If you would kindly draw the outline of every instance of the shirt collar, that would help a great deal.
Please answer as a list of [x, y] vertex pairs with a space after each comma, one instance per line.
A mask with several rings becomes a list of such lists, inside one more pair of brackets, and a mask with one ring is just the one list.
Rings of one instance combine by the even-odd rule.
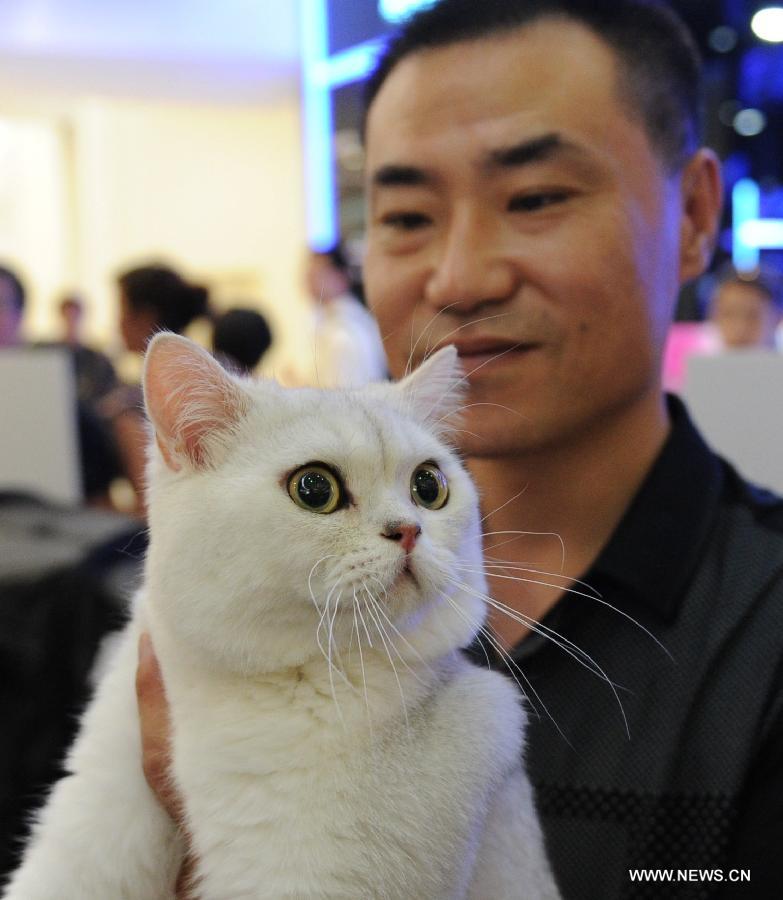
[[667, 621], [674, 618], [701, 556], [703, 546], [713, 526], [723, 485], [723, 472], [720, 460], [710, 451], [693, 425], [683, 404], [673, 395], [667, 398], [672, 427], [666, 442], [637, 494], [585, 579], [601, 591], [611, 591], [613, 603], [620, 605], [641, 604]]

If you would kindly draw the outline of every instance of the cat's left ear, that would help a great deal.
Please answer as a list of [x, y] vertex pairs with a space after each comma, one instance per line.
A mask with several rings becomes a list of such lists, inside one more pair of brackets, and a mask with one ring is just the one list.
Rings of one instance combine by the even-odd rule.
[[463, 402], [467, 389], [463, 368], [456, 349], [452, 344], [436, 352], [396, 385], [396, 389], [402, 396], [405, 407], [419, 420], [435, 428], [437, 432], [447, 432], [457, 425], [455, 418]]
[[221, 448], [225, 446], [248, 407], [248, 399], [244, 391], [206, 351], [188, 339], [171, 333], [160, 333], [150, 342], [145, 359], [143, 385], [146, 410], [154, 428], [157, 444], [169, 468], [178, 472], [184, 465], [194, 469], [204, 469], [214, 465]]

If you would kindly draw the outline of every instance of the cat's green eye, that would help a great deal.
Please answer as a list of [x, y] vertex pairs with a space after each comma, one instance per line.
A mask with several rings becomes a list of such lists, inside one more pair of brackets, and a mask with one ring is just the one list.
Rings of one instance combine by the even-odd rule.
[[340, 483], [336, 476], [326, 467], [314, 464], [309, 464], [297, 470], [290, 478], [288, 482], [288, 492], [292, 500], [303, 509], [322, 514], [328, 514], [334, 512], [341, 504], [343, 494]]
[[447, 480], [443, 472], [433, 463], [423, 463], [416, 468], [411, 478], [410, 488], [412, 498], [418, 505], [431, 510], [438, 510], [446, 504], [449, 493]]

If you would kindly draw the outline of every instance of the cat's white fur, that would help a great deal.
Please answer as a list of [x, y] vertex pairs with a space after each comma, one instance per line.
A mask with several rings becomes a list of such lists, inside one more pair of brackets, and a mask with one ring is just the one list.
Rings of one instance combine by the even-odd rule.
[[[505, 677], [471, 665], [456, 649], [469, 643], [484, 618], [477, 496], [468, 475], [441, 436], [459, 400], [459, 365], [453, 348], [444, 349], [398, 385], [375, 385], [345, 392], [285, 391], [271, 382], [240, 381], [226, 375], [208, 355], [180, 337], [160, 335], [151, 344], [145, 369], [145, 397], [157, 439], [150, 465], [150, 545], [144, 583], [120, 649], [84, 717], [81, 733], [67, 761], [70, 774], [57, 784], [39, 817], [21, 867], [5, 893], [6, 900], [155, 900], [172, 896], [184, 843], [143, 778], [134, 682], [139, 633], [149, 630], [161, 665], [172, 716], [173, 775], [182, 796], [199, 878], [196, 896], [210, 900], [339, 898], [409, 900], [557, 898], [529, 786], [521, 767], [524, 715], [515, 686]], [[287, 474], [310, 460], [339, 469], [352, 502], [329, 516], [297, 507], [287, 492]], [[450, 495], [443, 510], [427, 510], [412, 503], [410, 477], [418, 463], [436, 461], [448, 479]], [[419, 525], [422, 531], [410, 554], [383, 534], [394, 521]]]

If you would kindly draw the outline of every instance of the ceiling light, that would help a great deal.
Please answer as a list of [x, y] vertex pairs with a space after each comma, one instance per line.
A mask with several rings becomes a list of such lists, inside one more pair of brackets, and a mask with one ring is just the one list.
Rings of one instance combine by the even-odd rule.
[[758, 11], [753, 17], [751, 21], [751, 27], [756, 36], [765, 41], [775, 43], [783, 42], [783, 7], [778, 6], [764, 8]]
[[766, 117], [763, 112], [757, 109], [747, 108], [739, 111], [734, 118], [733, 126], [739, 135], [746, 137], [752, 137], [761, 133], [766, 126]]

